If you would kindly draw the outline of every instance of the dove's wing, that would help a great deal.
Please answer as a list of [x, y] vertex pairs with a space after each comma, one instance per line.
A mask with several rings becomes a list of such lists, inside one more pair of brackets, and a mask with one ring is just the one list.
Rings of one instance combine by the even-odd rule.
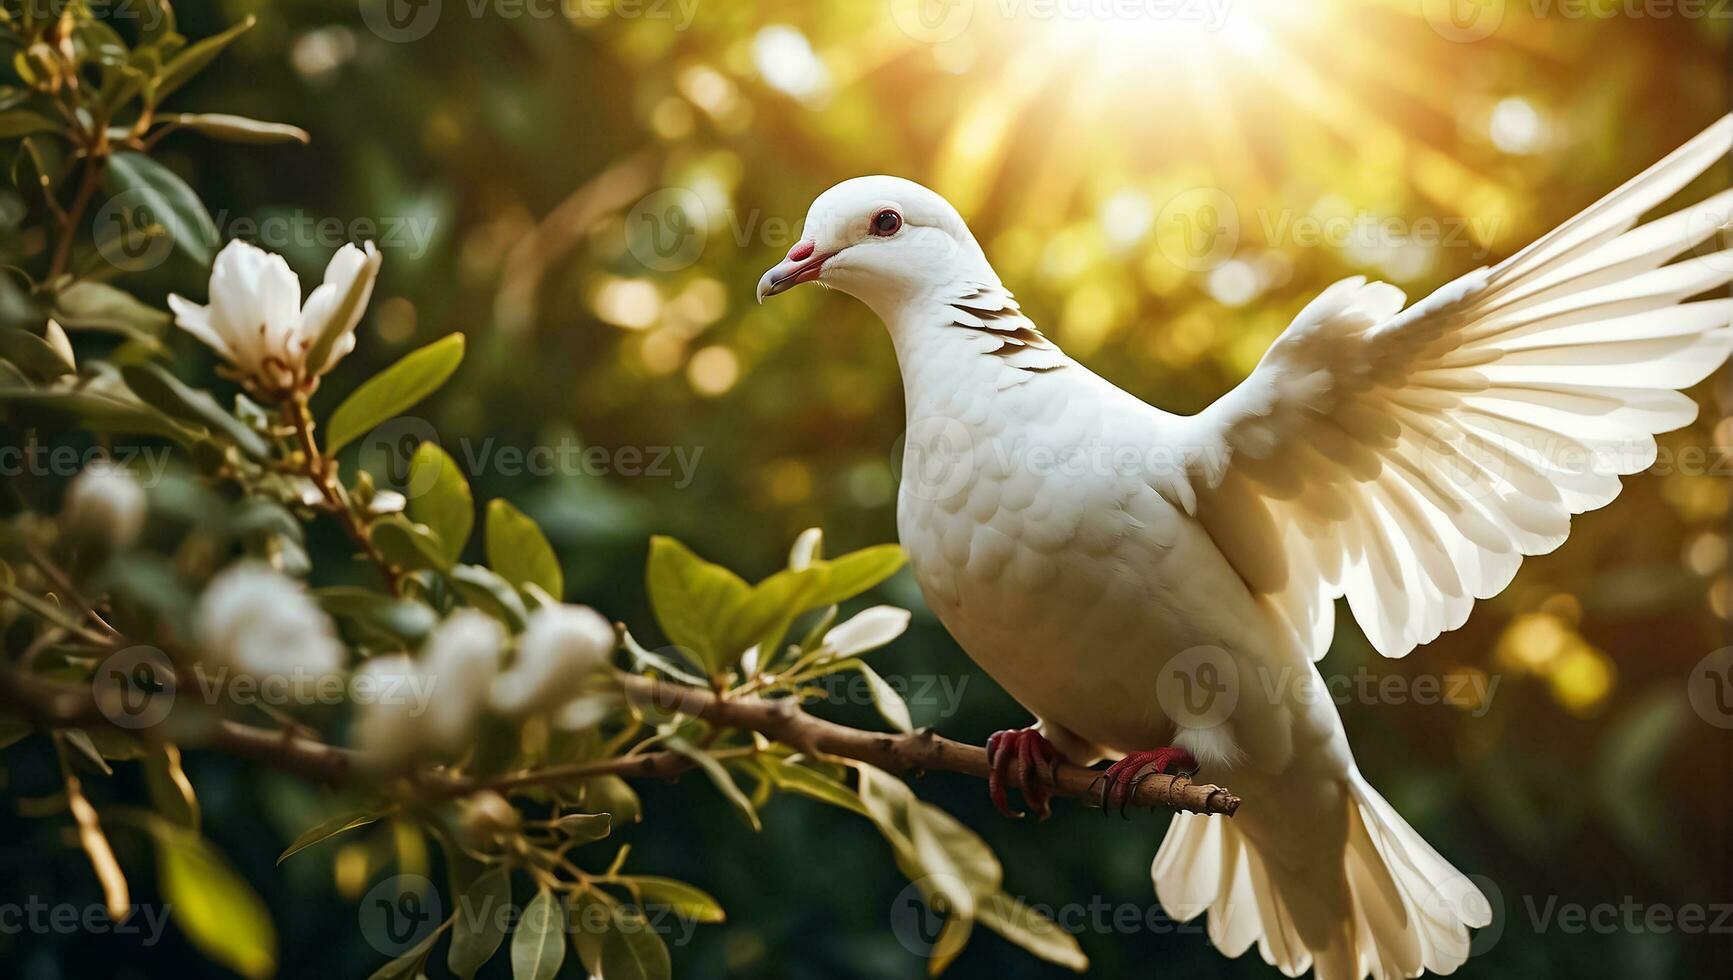
[[1685, 301], [1733, 281], [1733, 249], [1671, 261], [1700, 245], [1733, 217], [1733, 191], [1638, 227], [1637, 220], [1704, 172], [1733, 147], [1733, 116], [1729, 116], [1647, 171], [1506, 261], [1465, 276], [1409, 308], [1400, 289], [1356, 278], [1335, 283], [1301, 312], [1247, 380], [1201, 414], [1173, 422], [1191, 464], [1172, 492], [1198, 517], [1250, 587], [1271, 597], [1317, 657], [1329, 645], [1335, 597], [1343, 595], [1378, 651], [1396, 658], [1464, 622], [1475, 599], [1494, 596], [1510, 582], [1523, 556], [1550, 552], [1566, 539], [1571, 515], [1604, 506], [1620, 492], [1619, 477], [1653, 465], [1657, 434], [1692, 422], [1698, 406], [1680, 392], [1721, 366], [1733, 345], [1733, 299]]

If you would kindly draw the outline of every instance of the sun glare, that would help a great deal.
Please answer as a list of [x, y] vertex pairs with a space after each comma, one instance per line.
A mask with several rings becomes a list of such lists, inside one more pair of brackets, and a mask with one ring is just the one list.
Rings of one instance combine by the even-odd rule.
[[[1040, 8], [1031, 6], [1020, 16], [1020, 26], [1032, 41], [1084, 52], [1112, 65], [1159, 69], [1163, 60], [1179, 56], [1189, 63], [1226, 56], [1254, 57], [1267, 53], [1272, 43], [1271, 27], [1284, 16], [1291, 16], [1291, 8], [1277, 0], [1203, 0], [1191, 4], [1164, 0], [1079, 0]], [[1327, 4], [1312, 5], [1312, 20], [1328, 8]]]

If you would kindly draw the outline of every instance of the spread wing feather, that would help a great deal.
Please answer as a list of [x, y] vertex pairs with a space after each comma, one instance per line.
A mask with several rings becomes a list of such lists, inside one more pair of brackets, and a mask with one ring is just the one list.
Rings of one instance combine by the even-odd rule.
[[1733, 116], [1728, 116], [1647, 171], [1502, 263], [1464, 276], [1404, 310], [1405, 296], [1393, 286], [1354, 278], [1335, 283], [1309, 304], [1275, 342], [1250, 377], [1204, 412], [1176, 423], [1192, 463], [1172, 496], [1200, 519], [1250, 588], [1269, 597], [1317, 657], [1329, 646], [1334, 599], [1343, 595], [1376, 649], [1395, 658], [1464, 623], [1475, 600], [1494, 596], [1510, 582], [1524, 556], [1549, 552], [1566, 540], [1571, 515], [1603, 506], [1620, 492], [1619, 478], [1653, 464], [1657, 434], [1692, 422], [1697, 405], [1681, 392], [1719, 368], [1733, 348], [1733, 298], [1699, 298], [1733, 280], [1733, 250], [1687, 256], [1733, 220], [1733, 190], [1640, 226], [1638, 221], [1733, 149]]

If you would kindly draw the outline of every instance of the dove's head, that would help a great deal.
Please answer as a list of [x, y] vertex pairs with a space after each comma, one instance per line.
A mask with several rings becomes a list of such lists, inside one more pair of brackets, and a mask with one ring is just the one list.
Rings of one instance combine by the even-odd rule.
[[983, 254], [957, 211], [937, 193], [909, 180], [887, 176], [867, 176], [844, 181], [823, 193], [810, 207], [800, 240], [790, 251], [786, 259], [768, 271], [758, 283], [758, 299], [778, 294], [802, 283], [816, 281], [851, 294], [883, 312], [962, 279], [997, 282]]

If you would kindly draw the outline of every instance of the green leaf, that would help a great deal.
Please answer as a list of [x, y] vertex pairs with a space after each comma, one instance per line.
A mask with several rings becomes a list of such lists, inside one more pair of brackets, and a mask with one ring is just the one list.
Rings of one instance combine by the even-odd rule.
[[130, 151], [111, 155], [103, 182], [110, 194], [141, 210], [147, 218], [167, 231], [176, 247], [202, 266], [210, 265], [220, 234], [197, 193], [174, 173], [148, 156]]
[[741, 654], [756, 644], [763, 653], [772, 653], [796, 616], [811, 607], [810, 598], [822, 583], [826, 572], [816, 565], [799, 571], [781, 570], [752, 587], [749, 597], [721, 619], [717, 629], [718, 643], [725, 667], [731, 667]]
[[305, 130], [291, 125], [259, 121], [242, 116], [222, 114], [168, 114], [158, 118], [211, 137], [238, 144], [265, 145], [288, 143], [309, 144], [311, 137]]
[[157, 859], [161, 890], [174, 918], [193, 945], [208, 957], [246, 977], [262, 980], [275, 974], [278, 958], [277, 936], [265, 906], [251, 888], [212, 845], [196, 833], [153, 815], [145, 822], [157, 844]]
[[474, 505], [469, 486], [454, 460], [434, 442], [426, 441], [420, 444], [411, 460], [407, 512], [412, 520], [426, 525], [439, 535], [445, 546], [448, 560], [455, 562], [461, 554], [473, 527]]
[[325, 449], [328, 454], [334, 454], [344, 446], [416, 404], [436, 390], [449, 378], [462, 361], [465, 344], [463, 335], [454, 333], [408, 354], [390, 367], [367, 381], [338, 406], [330, 418]]
[[623, 644], [633, 661], [635, 671], [653, 670], [685, 683], [702, 687], [707, 685], [708, 681], [690, 670], [690, 661], [683, 657], [666, 655], [644, 648], [628, 630], [623, 632]]
[[153, 363], [134, 363], [121, 367], [121, 374], [127, 385], [140, 400], [176, 419], [194, 424], [227, 438], [249, 456], [261, 460], [271, 457], [271, 447], [264, 437], [231, 415], [207, 392], [189, 387], [160, 365]]
[[650, 876], [634, 876], [627, 878], [628, 882], [637, 886], [640, 905], [647, 910], [657, 906], [671, 908], [680, 918], [705, 923], [719, 923], [725, 920], [725, 913], [716, 899], [695, 886], [670, 878]]
[[102, 752], [96, 745], [89, 732], [82, 729], [68, 729], [63, 732], [65, 740], [96, 768], [105, 775], [112, 776], [113, 772]]
[[665, 943], [642, 914], [628, 907], [616, 907], [612, 914], [612, 925], [601, 945], [602, 975], [609, 980], [667, 980], [671, 975], [671, 962]]
[[511, 901], [509, 870], [503, 867], [493, 867], [461, 886], [454, 899], [456, 911], [447, 965], [453, 972], [467, 980], [495, 954], [505, 937], [506, 913]]
[[555, 830], [570, 841], [579, 845], [605, 839], [611, 833], [613, 818], [609, 813], [577, 813], [561, 817], [555, 824]]
[[503, 499], [495, 499], [489, 503], [486, 524], [486, 551], [488, 563], [499, 576], [519, 588], [533, 583], [557, 599], [564, 595], [563, 573], [557, 556], [538, 525], [533, 520]]
[[1073, 935], [1063, 929], [1050, 919], [1002, 891], [992, 895], [977, 908], [977, 916], [981, 924], [1043, 960], [1079, 972], [1087, 971], [1090, 964]]
[[693, 761], [723, 795], [740, 813], [754, 831], [762, 831], [762, 825], [750, 800], [733, 780], [721, 763], [704, 750], [679, 737], [671, 737], [665, 743], [670, 750], [677, 752]]
[[515, 631], [523, 630], [528, 614], [520, 595], [507, 581], [485, 567], [473, 565], [456, 565], [449, 570], [448, 576], [454, 586], [467, 602], [499, 620]]
[[449, 919], [404, 954], [382, 966], [369, 976], [368, 980], [418, 980], [425, 975], [425, 966], [434, 945], [453, 920]]
[[0, 356], [10, 362], [32, 378], [41, 381], [48, 381], [74, 372], [76, 368], [63, 352], [44, 338], [24, 329], [0, 328]]
[[0, 139], [13, 139], [42, 133], [59, 132], [64, 128], [62, 124], [50, 118], [28, 110], [15, 109], [0, 112]]
[[409, 599], [396, 599], [368, 588], [336, 586], [312, 590], [312, 595], [326, 612], [338, 619], [352, 623], [362, 630], [380, 633], [392, 638], [414, 644], [424, 638], [438, 621], [437, 613], [425, 604]]
[[427, 527], [412, 522], [400, 515], [393, 514], [376, 520], [370, 525], [370, 535], [374, 544], [389, 562], [410, 571], [425, 569], [446, 572], [451, 564], [445, 557], [445, 547], [438, 537]]
[[124, 291], [102, 282], [85, 280], [74, 283], [55, 296], [53, 314], [57, 322], [70, 329], [86, 329], [112, 332], [154, 344], [171, 320], [169, 313], [151, 307]]
[[339, 814], [318, 824], [299, 835], [275, 860], [280, 865], [291, 856], [317, 844], [352, 830], [372, 824], [385, 815], [385, 811], [363, 811]]
[[837, 604], [862, 593], [886, 580], [901, 568], [907, 558], [900, 545], [891, 544], [866, 548], [822, 563], [827, 571], [823, 584], [809, 601], [811, 607]]
[[171, 745], [154, 748], [143, 760], [142, 764], [150, 797], [156, 810], [169, 820], [195, 832], [200, 829], [201, 815], [199, 803], [182, 767], [178, 748]]
[[653, 612], [663, 632], [672, 643], [691, 651], [708, 671], [717, 673], [727, 668], [726, 651], [715, 637], [718, 626], [751, 598], [753, 589], [741, 578], [722, 566], [705, 561], [675, 539], [659, 535], [652, 538], [647, 570], [647, 585]]
[[564, 914], [559, 899], [544, 886], [540, 889], [527, 907], [513, 937], [510, 952], [514, 980], [553, 980], [564, 960], [566, 948], [564, 934]]
[[856, 671], [866, 680], [873, 703], [878, 713], [898, 731], [906, 733], [913, 731], [912, 719], [906, 703], [898, 692], [864, 661], [854, 658], [850, 658], [834, 663], [832, 670], [852, 669]]
[[854, 791], [842, 783], [809, 767], [784, 758], [767, 754], [760, 756], [778, 789], [805, 796], [871, 818], [872, 814]]
[[569, 904], [567, 923], [570, 943], [583, 968], [580, 972], [585, 977], [603, 976], [603, 947], [613, 919], [612, 908], [586, 889], [572, 895]]
[[1002, 887], [1002, 870], [996, 857], [982, 840], [944, 811], [918, 800], [904, 782], [869, 765], [857, 764], [860, 798], [883, 836], [892, 847], [898, 867], [919, 888], [929, 907], [946, 915], [946, 924], [930, 956], [929, 971], [936, 975], [960, 953], [971, 932], [979, 904]]
[[619, 776], [605, 775], [584, 780], [579, 800], [586, 809], [609, 814], [615, 824], [629, 824], [639, 822], [642, 818], [642, 805], [636, 791]]
[[192, 79], [232, 42], [256, 23], [255, 18], [249, 15], [245, 20], [220, 33], [191, 44], [168, 62], [162, 74], [156, 79], [151, 91], [150, 101], [153, 106], [159, 104], [168, 96]]

